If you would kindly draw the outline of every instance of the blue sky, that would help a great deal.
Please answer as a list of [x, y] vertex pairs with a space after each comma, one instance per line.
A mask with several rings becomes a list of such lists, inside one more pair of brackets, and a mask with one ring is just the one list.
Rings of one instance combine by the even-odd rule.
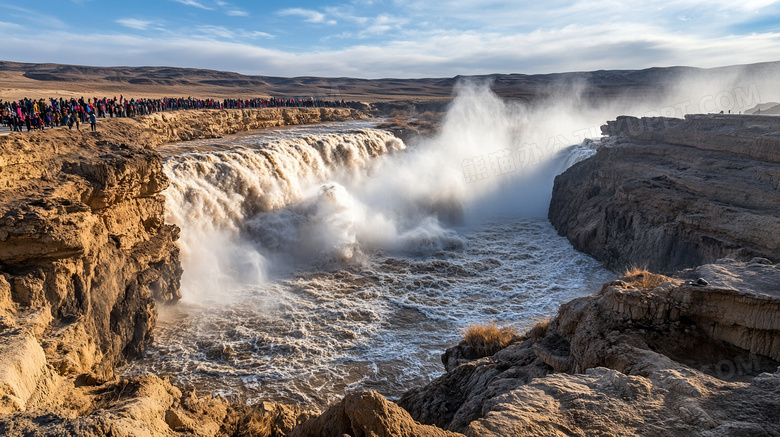
[[287, 1], [158, 0], [152, 1], [67, 0], [26, 2], [0, 0], [0, 59], [21, 62], [43, 62], [103, 66], [169, 66], [203, 68], [272, 76], [429, 77], [499, 73], [540, 73], [608, 69], [630, 69], [678, 65], [705, 67], [780, 60], [780, 1], [754, 0], [671, 1], [662, 3], [631, 0], [526, 1], [522, 0], [420, 1], [415, 0]]

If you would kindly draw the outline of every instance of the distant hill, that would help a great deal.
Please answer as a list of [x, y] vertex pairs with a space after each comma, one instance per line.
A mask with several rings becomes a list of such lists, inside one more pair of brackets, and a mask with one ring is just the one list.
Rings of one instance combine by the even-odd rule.
[[607, 70], [546, 74], [498, 74], [478, 76], [458, 76], [450, 78], [389, 79], [364, 79], [341, 77], [280, 77], [243, 75], [238, 73], [200, 69], [164, 67], [98, 67], [52, 64], [37, 64], [0, 61], [0, 99], [20, 98], [25, 95], [88, 95], [93, 92], [95, 96], [119, 94], [155, 97], [168, 95], [222, 98], [227, 97], [257, 97], [261, 96], [316, 97], [374, 102], [446, 101], [452, 98], [454, 84], [463, 79], [493, 80], [493, 90], [504, 98], [527, 100], [553, 92], [563, 84], [587, 84], [582, 91], [585, 98], [607, 98], [628, 93], [635, 95], [650, 95], [666, 89], [684, 76], [696, 75], [704, 78], [722, 75], [776, 75], [780, 68], [780, 62], [774, 62], [707, 69], [688, 67], [651, 68], [640, 70]]
[[770, 115], [780, 115], [780, 103], [774, 102], [769, 102], [767, 103], [759, 104], [755, 107], [745, 111], [745, 114]]

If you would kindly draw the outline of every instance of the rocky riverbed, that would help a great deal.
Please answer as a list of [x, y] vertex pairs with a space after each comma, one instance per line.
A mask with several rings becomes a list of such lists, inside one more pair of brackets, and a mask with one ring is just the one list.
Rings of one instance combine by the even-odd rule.
[[57, 130], [0, 138], [0, 434], [9, 435], [171, 436], [176, 435], [352, 435], [406, 436], [455, 435], [780, 435], [780, 276], [778, 238], [779, 124], [767, 117], [693, 116], [685, 120], [620, 118], [604, 127], [609, 136], [595, 156], [570, 168], [556, 180], [550, 211], [550, 222], [577, 247], [619, 270], [632, 263], [675, 274], [674, 278], [640, 272], [604, 285], [598, 294], [569, 301], [554, 318], [537, 326], [494, 355], [481, 357], [461, 343], [443, 355], [442, 376], [392, 402], [373, 392], [355, 392], [322, 413], [266, 402], [248, 406], [178, 388], [152, 374], [125, 379], [115, 377], [116, 368], [141, 353], [151, 339], [159, 305], [174, 304], [179, 298], [178, 228], [164, 223], [161, 193], [168, 184], [154, 146], [174, 141], [219, 136], [251, 128], [362, 117], [356, 110], [208, 111], [102, 121], [97, 133]]

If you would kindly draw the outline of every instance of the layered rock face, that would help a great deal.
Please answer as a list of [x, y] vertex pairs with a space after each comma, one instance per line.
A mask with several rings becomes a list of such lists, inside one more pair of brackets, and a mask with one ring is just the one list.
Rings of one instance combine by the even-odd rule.
[[102, 133], [90, 134], [60, 130], [4, 137], [0, 143], [0, 192], [0, 305], [2, 315], [0, 355], [7, 365], [0, 379], [3, 412], [25, 410], [38, 401], [39, 384], [56, 381], [48, 376], [74, 377], [83, 374], [98, 379], [112, 378], [114, 366], [140, 354], [151, 339], [151, 331], [156, 319], [155, 301], [163, 303], [179, 300], [180, 254], [174, 243], [178, 236], [178, 227], [164, 224], [164, 200], [159, 193], [169, 184], [162, 170], [162, 160], [156, 153]]
[[696, 286], [674, 279], [650, 290], [624, 280], [606, 284], [599, 294], [567, 302], [553, 320], [532, 330], [526, 338], [490, 357], [449, 367], [449, 372], [425, 387], [409, 391], [398, 402], [418, 421], [471, 436], [654, 435], [722, 436], [727, 435], [780, 435], [780, 402], [775, 393], [780, 387], [780, 317], [780, 267], [759, 261], [747, 264], [731, 261], [705, 266], [694, 272], [709, 280], [710, 286]]
[[701, 265], [726, 257], [747, 261], [754, 257], [763, 257], [775, 261], [780, 260], [780, 217], [776, 214], [780, 199], [780, 117], [724, 115], [690, 115], [686, 119], [621, 117], [601, 128], [609, 137], [595, 156], [575, 165], [556, 178], [549, 213], [550, 223], [578, 249], [590, 254], [615, 270], [631, 265], [643, 266], [655, 271], [669, 272]]

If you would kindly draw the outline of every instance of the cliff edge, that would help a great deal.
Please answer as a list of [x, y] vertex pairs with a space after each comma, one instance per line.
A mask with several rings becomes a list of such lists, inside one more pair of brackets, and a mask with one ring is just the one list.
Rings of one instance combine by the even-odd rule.
[[45, 385], [57, 383], [57, 377], [86, 377], [97, 380], [112, 379], [114, 367], [140, 354], [151, 339], [151, 331], [156, 319], [155, 302], [165, 303], [179, 300], [180, 252], [174, 243], [178, 237], [178, 227], [164, 224], [164, 200], [160, 193], [168, 184], [159, 155], [129, 142], [119, 133], [97, 133], [57, 130], [3, 137], [0, 142], [0, 324], [1, 354], [6, 365], [0, 380], [0, 412], [24, 411], [39, 402], [49, 401], [42, 391]]
[[254, 130], [278, 127], [371, 118], [363, 112], [350, 108], [264, 108], [260, 109], [210, 110], [161, 112], [137, 118], [144, 132], [141, 141], [151, 147], [182, 141], [219, 137]]
[[738, 115], [688, 115], [685, 119], [620, 117], [601, 128], [608, 137], [594, 156], [573, 166], [556, 178], [548, 218], [560, 234], [566, 236], [575, 248], [592, 255], [614, 270], [633, 265], [645, 267], [653, 271], [671, 272], [713, 262], [726, 257], [747, 261], [754, 257], [763, 257], [776, 262], [780, 260], [780, 154], [780, 118]]

